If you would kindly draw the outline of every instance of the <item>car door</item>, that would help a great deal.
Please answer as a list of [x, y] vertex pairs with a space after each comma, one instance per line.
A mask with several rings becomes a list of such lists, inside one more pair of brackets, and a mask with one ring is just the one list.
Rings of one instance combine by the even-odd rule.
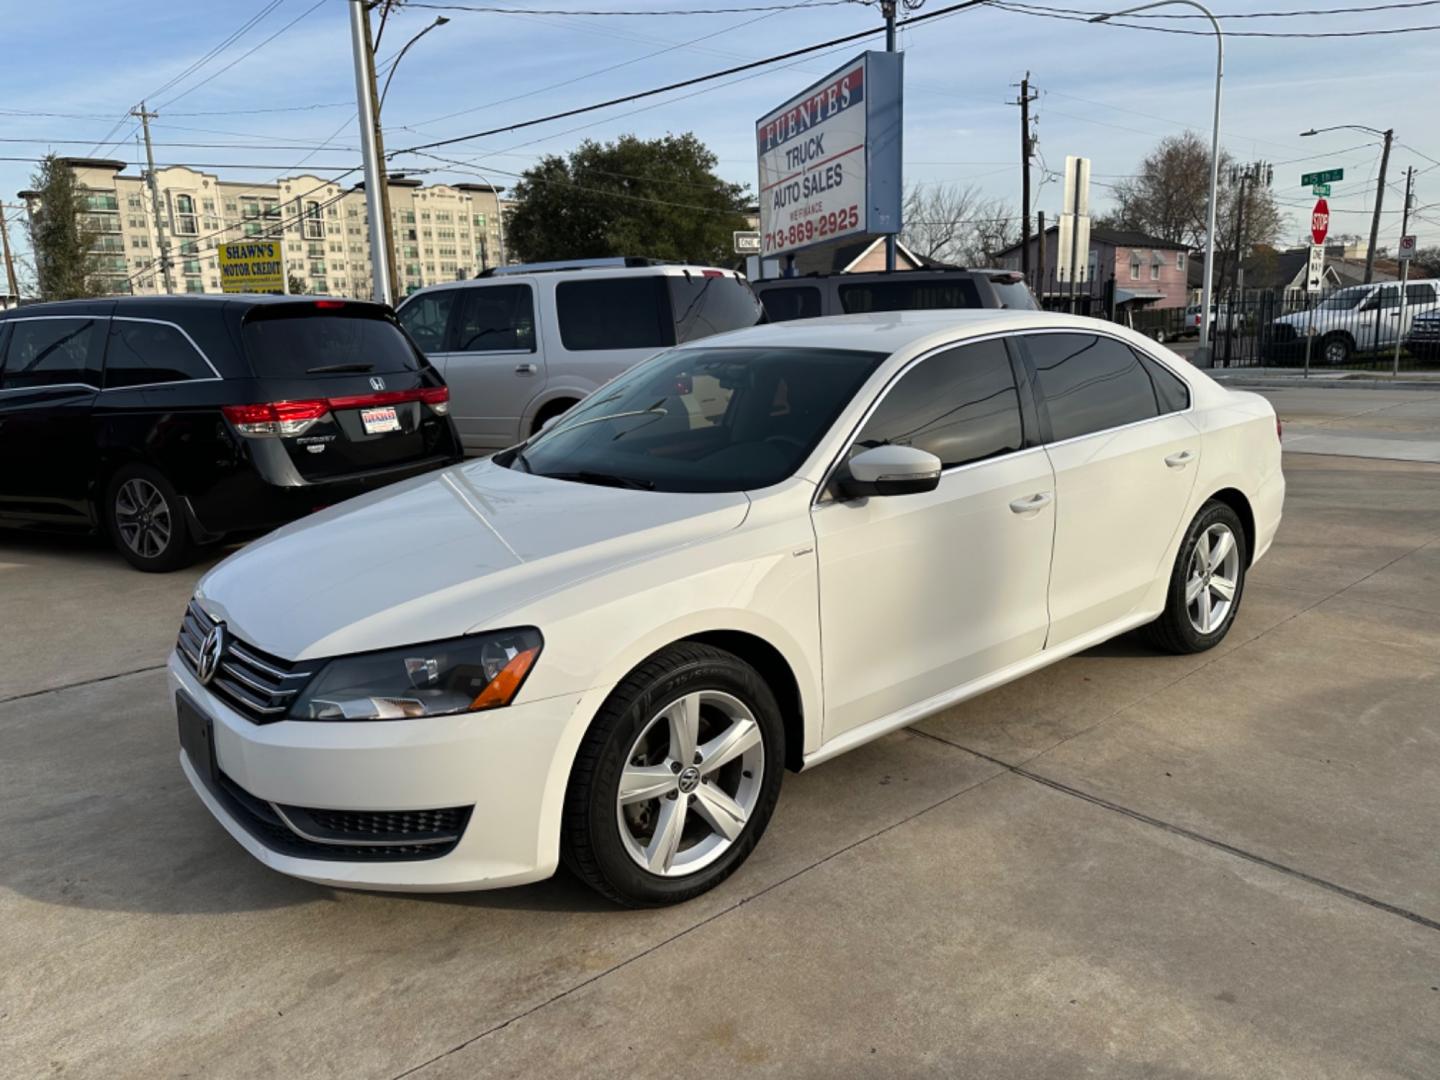
[[1400, 334], [1402, 339], [1412, 331], [1415, 318], [1425, 315], [1435, 310], [1437, 302], [1437, 296], [1434, 284], [1429, 282], [1415, 282], [1407, 285], [1405, 292], [1405, 305], [1402, 315]]
[[461, 290], [457, 288], [442, 288], [415, 294], [406, 300], [396, 311], [397, 318], [403, 328], [435, 367], [443, 373], [448, 357], [449, 328], [456, 300]]
[[97, 456], [91, 429], [91, 414], [98, 387], [108, 319], [99, 313], [60, 317], [25, 317], [12, 319], [0, 363], [0, 518], [63, 525], [91, 524], [90, 490]]
[[1381, 286], [1367, 302], [1362, 313], [1362, 326], [1365, 333], [1362, 342], [1361, 348], [1381, 348], [1392, 346], [1401, 334], [1401, 296], [1398, 284]]
[[1054, 526], [1053, 474], [1042, 449], [1023, 374], [1001, 337], [945, 349], [916, 362], [889, 385], [858, 432], [850, 451], [886, 443], [915, 446], [937, 455], [945, 468], [937, 489], [921, 494], [846, 500], [831, 487], [812, 509], [819, 575], [826, 740], [1037, 654], [1044, 646], [1048, 621], [1046, 601]]
[[1158, 576], [1169, 574], [1168, 551], [1184, 520], [1199, 462], [1201, 438], [1188, 416], [1187, 387], [1155, 359], [1143, 356], [1124, 342], [1101, 333], [1065, 331], [1022, 335], [1055, 484], [1055, 534], [1049, 593], [1050, 631], [1046, 647], [1052, 648], [1132, 614]]
[[535, 314], [534, 286], [530, 281], [503, 281], [459, 288], [446, 352], [440, 368], [451, 393], [451, 413], [466, 450], [493, 450], [512, 445], [520, 439], [520, 421], [529, 403], [544, 385], [546, 365]]

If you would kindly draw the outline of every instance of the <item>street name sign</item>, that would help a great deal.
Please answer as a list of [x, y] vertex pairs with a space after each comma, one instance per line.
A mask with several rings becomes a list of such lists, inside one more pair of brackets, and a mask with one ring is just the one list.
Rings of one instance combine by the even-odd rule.
[[761, 249], [763, 256], [786, 255], [805, 248], [855, 236], [898, 233], [901, 226], [901, 175], [903, 53], [865, 52], [756, 121]]
[[734, 231], [732, 235], [733, 241], [733, 251], [737, 254], [755, 254], [761, 252], [761, 233], [757, 231]]
[[1327, 235], [1330, 215], [1326, 198], [1318, 198], [1312, 211], [1311, 230], [1313, 242], [1317, 245], [1323, 244]]
[[1331, 186], [1327, 183], [1317, 183], [1312, 186], [1312, 194], [1318, 197], [1328, 197], [1331, 193]]
[[1344, 177], [1343, 168], [1336, 168], [1313, 173], [1302, 174], [1301, 181], [1302, 186], [1311, 186], [1317, 184], [1327, 184], [1342, 181]]
[[283, 293], [287, 290], [281, 240], [245, 240], [220, 245], [217, 252], [223, 293]]

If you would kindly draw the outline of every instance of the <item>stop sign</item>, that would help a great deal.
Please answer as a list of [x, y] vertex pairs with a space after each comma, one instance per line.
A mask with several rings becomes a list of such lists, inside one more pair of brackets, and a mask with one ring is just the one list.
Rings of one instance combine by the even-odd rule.
[[1317, 245], [1323, 244], [1327, 235], [1330, 215], [1326, 198], [1318, 198], [1312, 212], [1311, 229], [1313, 242]]

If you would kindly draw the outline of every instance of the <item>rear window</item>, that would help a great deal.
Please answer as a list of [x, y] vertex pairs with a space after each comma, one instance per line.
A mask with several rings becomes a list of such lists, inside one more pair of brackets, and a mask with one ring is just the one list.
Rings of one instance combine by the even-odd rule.
[[822, 313], [820, 290], [814, 286], [766, 288], [761, 295], [761, 300], [770, 321], [777, 322], [805, 318], [819, 317]]
[[966, 277], [940, 280], [912, 281], [879, 281], [840, 285], [839, 292], [842, 309], [847, 313], [966, 308], [977, 308], [982, 306], [978, 290], [972, 280]]
[[1030, 289], [1023, 280], [1011, 280], [1008, 275], [989, 279], [1002, 308], [1018, 310], [1038, 310], [1038, 306]]
[[623, 278], [601, 278], [561, 282], [556, 289], [558, 322], [564, 348], [573, 351], [586, 351], [657, 348], [674, 343], [674, 330], [666, 305], [664, 278], [660, 276], [634, 276]]
[[709, 276], [691, 273], [666, 277], [675, 322], [677, 343], [683, 343], [726, 331], [754, 326], [761, 320], [763, 309], [746, 281], [729, 274], [714, 274]]
[[298, 304], [255, 309], [246, 319], [243, 332], [246, 349], [254, 375], [263, 378], [290, 378], [333, 373], [394, 373], [420, 370], [420, 355], [396, 325], [368, 309], [326, 309]]

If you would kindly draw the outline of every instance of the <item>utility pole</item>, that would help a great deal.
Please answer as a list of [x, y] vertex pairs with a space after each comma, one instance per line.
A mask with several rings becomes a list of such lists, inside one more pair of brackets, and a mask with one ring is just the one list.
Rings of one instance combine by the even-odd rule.
[[[1398, 376], [1399, 368], [1399, 356], [1403, 339], [1406, 334], [1405, 312], [1408, 289], [1408, 272], [1410, 260], [1406, 259], [1401, 262], [1400, 302], [1399, 323], [1397, 330], [1392, 365], [1392, 376]], [[1402, 239], [1408, 235], [1408, 223], [1413, 197], [1414, 167], [1407, 167], [1407, 173], [1405, 195], [1402, 210], [1402, 226], [1400, 235]]]
[[164, 288], [166, 295], [171, 295], [175, 292], [168, 242], [166, 236], [166, 223], [160, 196], [149, 126], [149, 120], [155, 118], [158, 114], [147, 111], [143, 100], [137, 109], [130, 112], [141, 120], [147, 159], [149, 185], [156, 224], [159, 253]]
[[3, 256], [7, 279], [8, 295], [14, 296], [18, 304], [19, 294], [19, 288], [15, 273], [10, 245], [8, 237], [8, 226], [4, 213], [4, 204], [0, 201], [0, 246], [3, 246]]
[[[881, 6], [886, 22], [886, 51], [890, 53], [896, 52], [896, 0], [880, 0]], [[887, 272], [894, 272], [897, 267], [897, 233], [889, 233], [885, 239], [885, 268]]]
[[1030, 133], [1029, 114], [1029, 103], [1037, 98], [1039, 94], [1031, 95], [1029, 88], [1029, 71], [1019, 85], [1020, 91], [1017, 100], [1011, 103], [1020, 107], [1022, 186], [1022, 207], [1021, 268], [1022, 274], [1030, 283], [1030, 203], [1031, 199], [1030, 168], [1034, 140]]
[[[368, 92], [371, 96], [373, 116], [374, 139], [382, 180], [380, 191], [390, 288], [390, 299], [385, 302], [393, 304], [399, 297], [398, 269], [395, 263], [394, 225], [392, 220], [387, 167], [385, 157], [381, 116], [381, 100], [377, 92], [377, 79], [375, 67], [375, 43], [372, 39], [369, 10], [381, 4], [385, 0], [369, 0], [363, 21], [366, 48], [365, 52], [368, 81]], [[382, 12], [382, 31], [386, 12]]]
[[1368, 284], [1372, 282], [1373, 270], [1385, 188], [1388, 163], [1393, 137], [1393, 129], [1386, 129], [1383, 133], [1383, 147], [1376, 193], [1364, 275], [1364, 283]]
[[380, 146], [373, 62], [373, 48], [366, 0], [350, 0], [350, 17], [357, 104], [359, 109], [361, 145], [364, 166], [374, 298], [377, 303], [393, 304], [394, 300], [391, 269], [392, 249], [390, 245], [391, 234], [388, 210], [388, 179]]
[[1042, 210], [1037, 215], [1037, 278], [1039, 298], [1043, 309], [1043, 302], [1046, 273], [1047, 251], [1045, 216]]

